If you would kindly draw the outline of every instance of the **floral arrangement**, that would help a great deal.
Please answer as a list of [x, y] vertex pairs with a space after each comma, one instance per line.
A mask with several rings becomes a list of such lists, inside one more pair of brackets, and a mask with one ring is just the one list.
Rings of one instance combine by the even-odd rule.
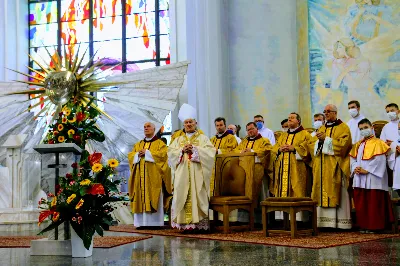
[[39, 225], [49, 217], [51, 221], [49, 226], [42, 230], [39, 234], [52, 230], [65, 221], [69, 221], [73, 229], [82, 240], [86, 249], [89, 249], [92, 242], [92, 238], [95, 232], [103, 237], [103, 230], [108, 230], [112, 220], [111, 212], [113, 211], [112, 202], [121, 201], [125, 199], [119, 195], [117, 186], [121, 180], [112, 180], [108, 177], [113, 174], [119, 163], [116, 159], [112, 159], [108, 160], [106, 165], [101, 163], [102, 155], [101, 153], [90, 154], [84, 149], [80, 162], [72, 164], [73, 171], [65, 176], [59, 178], [59, 186], [57, 186], [55, 195], [50, 194], [48, 199], [41, 199], [39, 206], [42, 210], [39, 217]]
[[62, 112], [60, 112], [57, 120], [51, 126], [43, 143], [49, 144], [66, 143], [74, 143], [84, 149], [87, 140], [92, 139], [101, 142], [105, 139], [104, 133], [98, 129], [95, 123], [100, 114], [98, 110], [92, 106], [90, 101], [86, 106], [73, 101], [70, 101], [64, 105], [63, 104]]

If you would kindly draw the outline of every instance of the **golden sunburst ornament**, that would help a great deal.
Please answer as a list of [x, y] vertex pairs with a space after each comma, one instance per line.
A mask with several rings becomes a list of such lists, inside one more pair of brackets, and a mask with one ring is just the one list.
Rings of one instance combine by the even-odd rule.
[[64, 45], [64, 55], [63, 60], [55, 48], [54, 56], [51, 56], [49, 50], [45, 47], [46, 51], [50, 58], [53, 66], [46, 63], [42, 64], [30, 55], [28, 56], [40, 67], [39, 71], [29, 67], [27, 68], [38, 75], [35, 76], [9, 69], [32, 79], [32, 81], [26, 81], [16, 80], [20, 82], [39, 88], [32, 90], [33, 89], [9, 93], [8, 95], [18, 94], [37, 95], [32, 99], [41, 99], [40, 101], [22, 112], [26, 112], [37, 106], [44, 104], [43, 109], [33, 118], [35, 119], [42, 114], [49, 111], [54, 110], [53, 119], [56, 119], [61, 110], [63, 105], [70, 101], [72, 101], [83, 106], [89, 105], [97, 110], [109, 118], [111, 118], [92, 101], [98, 100], [89, 93], [98, 92], [107, 87], [125, 83], [123, 82], [104, 82], [105, 72], [118, 66], [118, 65], [110, 67], [102, 71], [102, 67], [107, 66], [100, 61], [93, 64], [94, 54], [90, 59], [87, 64], [81, 67], [83, 59], [88, 49], [79, 57], [79, 46], [73, 60], [69, 59]]

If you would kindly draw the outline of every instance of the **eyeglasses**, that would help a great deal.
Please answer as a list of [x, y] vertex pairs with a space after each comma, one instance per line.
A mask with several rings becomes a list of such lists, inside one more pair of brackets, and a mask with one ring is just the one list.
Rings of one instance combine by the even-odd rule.
[[324, 110], [323, 113], [325, 114], [332, 113], [336, 113], [336, 111], [326, 110]]

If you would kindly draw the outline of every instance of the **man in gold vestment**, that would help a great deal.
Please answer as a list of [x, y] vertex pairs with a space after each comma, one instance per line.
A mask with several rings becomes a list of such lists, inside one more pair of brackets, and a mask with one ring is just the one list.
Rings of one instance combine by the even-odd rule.
[[[291, 113], [288, 117], [288, 131], [282, 133], [272, 149], [271, 156], [273, 176], [273, 187], [270, 189], [275, 197], [307, 197], [307, 191], [306, 193], [309, 171], [307, 165], [311, 160], [307, 145], [311, 138], [311, 135], [301, 125], [301, 117], [296, 113]], [[306, 216], [301, 217], [301, 213], [297, 213], [297, 220], [307, 221]], [[275, 217], [278, 219], [283, 219], [283, 214], [277, 211]]]
[[309, 144], [310, 153], [313, 155], [313, 176], [312, 199], [318, 202], [317, 208], [318, 222], [318, 227], [328, 227], [346, 229], [351, 229], [352, 226], [350, 213], [351, 208], [348, 191], [350, 172], [350, 162], [349, 153], [351, 149], [352, 143], [351, 135], [349, 127], [339, 119], [337, 119], [337, 107], [330, 104], [325, 107], [324, 113], [326, 117], [326, 123], [318, 129], [316, 136], [312, 138]]
[[[213, 136], [210, 140], [216, 150], [216, 154], [222, 154], [232, 152], [237, 146], [237, 142], [235, 136], [227, 132], [226, 127], [226, 122], [225, 118], [221, 117], [219, 117], [214, 120], [215, 127], [217, 131], [217, 135]], [[211, 196], [213, 195], [214, 187], [214, 170], [212, 173], [210, 188], [210, 192]]]
[[[254, 178], [256, 191], [256, 195], [259, 195], [260, 200], [263, 200], [268, 197], [268, 182], [269, 177], [265, 175], [265, 170], [269, 164], [270, 156], [270, 152], [272, 148], [271, 144], [268, 138], [264, 138], [258, 133], [257, 124], [254, 122], [250, 122], [246, 125], [247, 137], [243, 139], [239, 146], [234, 150], [241, 153], [248, 152], [253, 152], [257, 153], [255, 160], [255, 169]], [[239, 212], [239, 216], [238, 220], [241, 222], [248, 222], [248, 217], [241, 215], [245, 213]]]
[[209, 221], [208, 216], [209, 210], [210, 184], [210, 179], [216, 153], [215, 149], [211, 143], [207, 136], [196, 131], [196, 110], [188, 104], [183, 104], [179, 112], [179, 118], [184, 124], [186, 134], [184, 136], [180, 136], [174, 140], [168, 148], [168, 155], [171, 166], [175, 173], [173, 183], [174, 193], [171, 214], [172, 219], [171, 223], [173, 228], [177, 228], [183, 230], [200, 230], [198, 229], [208, 230], [209, 226]]
[[271, 189], [276, 197], [306, 197], [306, 187], [308, 172], [306, 164], [311, 160], [307, 145], [311, 138], [311, 136], [301, 125], [301, 117], [296, 113], [291, 113], [288, 118], [288, 124], [289, 128], [287, 132], [283, 132], [272, 149], [273, 169], [273, 181], [274, 187]]
[[155, 127], [153, 123], [148, 122], [144, 124], [144, 130], [145, 138], [134, 145], [133, 150], [128, 154], [128, 158], [131, 171], [129, 183], [129, 194], [131, 198], [131, 208], [134, 215], [134, 224], [136, 227], [145, 226], [164, 226], [163, 195], [163, 187], [169, 195], [172, 189], [170, 171], [167, 160], [167, 148], [164, 142], [159, 139], [155, 136]]

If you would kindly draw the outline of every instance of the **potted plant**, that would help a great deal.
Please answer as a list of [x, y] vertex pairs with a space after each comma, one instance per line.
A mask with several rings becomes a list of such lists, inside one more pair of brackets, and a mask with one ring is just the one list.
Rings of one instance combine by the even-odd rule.
[[56, 189], [56, 194], [47, 199], [41, 199], [39, 206], [42, 210], [39, 217], [39, 225], [50, 217], [51, 223], [38, 234], [42, 234], [54, 229], [67, 220], [72, 228], [71, 233], [72, 257], [87, 257], [91, 255], [93, 240], [93, 236], [96, 232], [103, 237], [103, 230], [108, 230], [112, 222], [111, 212], [113, 211], [112, 202], [121, 201], [125, 200], [120, 195], [117, 186], [121, 181], [109, 178], [114, 172], [119, 163], [114, 159], [107, 160], [107, 164], [101, 164], [102, 154], [96, 152], [90, 155], [85, 149], [81, 156], [80, 162], [72, 165], [73, 171], [65, 176], [59, 178], [59, 185]]

